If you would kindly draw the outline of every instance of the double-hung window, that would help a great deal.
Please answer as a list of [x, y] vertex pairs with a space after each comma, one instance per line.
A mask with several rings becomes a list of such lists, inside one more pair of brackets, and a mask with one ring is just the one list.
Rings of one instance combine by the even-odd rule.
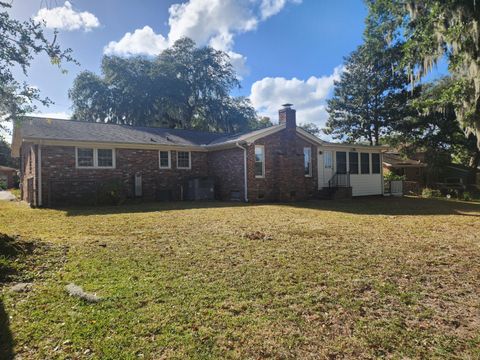
[[255, 148], [255, 177], [258, 178], [264, 178], [265, 176], [265, 150], [263, 145], [256, 145]]
[[113, 167], [113, 150], [111, 149], [97, 149], [97, 167]]
[[358, 152], [349, 152], [349, 173], [352, 174], [358, 174], [359, 172], [359, 171]]
[[370, 172], [370, 154], [368, 153], [361, 153], [361, 174], [369, 174]]
[[76, 168], [115, 168], [115, 153], [114, 149], [94, 148], [76, 148]]
[[159, 165], [160, 169], [170, 169], [171, 167], [171, 155], [170, 151], [159, 151]]
[[312, 154], [311, 147], [305, 147], [304, 150], [304, 175], [307, 177], [311, 177], [312, 175]]
[[177, 168], [180, 169], [190, 169], [191, 167], [191, 153], [187, 151], [178, 151], [177, 154]]
[[77, 148], [77, 167], [94, 167], [94, 149], [92, 148]]

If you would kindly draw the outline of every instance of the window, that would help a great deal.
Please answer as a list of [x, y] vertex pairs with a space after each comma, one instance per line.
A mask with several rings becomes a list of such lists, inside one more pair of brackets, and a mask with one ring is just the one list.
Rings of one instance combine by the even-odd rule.
[[376, 153], [372, 153], [372, 174], [380, 174], [380, 154]]
[[107, 149], [85, 148], [76, 148], [76, 168], [115, 168], [115, 154], [114, 149]]
[[97, 149], [97, 153], [98, 161], [97, 166], [100, 167], [112, 167], [113, 165], [113, 150], [111, 149]]
[[324, 167], [327, 168], [331, 169], [332, 167], [333, 162], [332, 159], [332, 151], [325, 151], [324, 154]]
[[94, 149], [81, 148], [77, 148], [77, 166], [80, 167], [94, 167]]
[[264, 146], [260, 145], [256, 145], [255, 148], [255, 177], [259, 178], [263, 178], [265, 175], [265, 161]]
[[182, 151], [178, 151], [177, 154], [177, 168], [182, 169], [190, 169], [191, 167], [191, 163], [190, 152]]
[[369, 153], [361, 153], [361, 173], [364, 174], [369, 174], [370, 172], [370, 158]]
[[159, 151], [159, 167], [165, 169], [169, 169], [171, 166], [171, 160], [170, 151]]
[[346, 156], [346, 152], [337, 152], [336, 155], [336, 172], [340, 174], [346, 174], [347, 170]]
[[304, 175], [308, 177], [311, 177], [312, 175], [312, 158], [311, 153], [312, 155], [311, 148], [309, 147], [305, 147], [304, 150]]
[[358, 174], [359, 172], [358, 153], [359, 152], [349, 152], [349, 170], [350, 174]]

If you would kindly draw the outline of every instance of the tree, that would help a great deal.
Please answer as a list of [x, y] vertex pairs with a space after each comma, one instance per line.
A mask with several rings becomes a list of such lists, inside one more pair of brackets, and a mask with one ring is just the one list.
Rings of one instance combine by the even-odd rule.
[[165, 50], [155, 59], [136, 57], [127, 59], [114, 56], [104, 57], [102, 64], [102, 77], [90, 72], [83, 72], [75, 80], [69, 95], [73, 102], [74, 118], [78, 120], [138, 125], [161, 126], [172, 128], [193, 128], [207, 131], [236, 132], [257, 127], [257, 116], [248, 99], [241, 97], [235, 98], [230, 96], [230, 92], [240, 85], [227, 54], [207, 46], [198, 48], [192, 40], [185, 38], [175, 42], [172, 47]]
[[[475, 169], [480, 165], [480, 151], [476, 145], [476, 137], [472, 134], [466, 138], [457, 120], [453, 104], [447, 104], [441, 99], [441, 94], [452, 85], [453, 81], [449, 76], [434, 82], [417, 87], [415, 91], [415, 98], [410, 101], [409, 107], [413, 110], [411, 114], [395, 124], [393, 135], [388, 139], [391, 145], [396, 146], [413, 153], [419, 150], [426, 150], [431, 163], [442, 162], [446, 154], [450, 154], [454, 161]], [[440, 102], [442, 107], [436, 106]]]
[[0, 165], [6, 166], [10, 166], [11, 167], [16, 165], [12, 157], [11, 156], [11, 148], [9, 144], [5, 141], [5, 139], [0, 136]]
[[301, 124], [299, 127], [311, 134], [315, 136], [319, 136], [317, 135], [320, 134], [321, 130], [316, 124], [312, 123], [303, 123], [305, 124]]
[[160, 121], [160, 102], [163, 96], [162, 89], [162, 81], [153, 75], [154, 62], [140, 57], [126, 59], [114, 56], [105, 56], [102, 61], [102, 68], [103, 78], [89, 71], [82, 72], [75, 78], [72, 89], [68, 93], [73, 102], [73, 119], [94, 122], [103, 122], [143, 126]]
[[405, 72], [397, 66], [402, 57], [400, 44], [389, 44], [384, 38], [381, 28], [371, 19], [367, 19], [367, 27], [365, 33], [365, 43], [359, 47], [345, 59], [345, 68], [341, 75], [340, 80], [334, 82], [334, 95], [328, 102], [328, 109], [329, 117], [324, 132], [331, 135], [335, 138], [345, 140], [349, 142], [366, 141], [371, 145], [378, 145], [381, 137], [391, 128], [392, 124], [403, 116], [405, 100], [408, 95], [407, 87], [408, 79]]
[[255, 130], [265, 128], [272, 126], [273, 126], [273, 122], [272, 124], [270, 117], [266, 116], [261, 116], [255, 120], [251, 126], [252, 130]]
[[11, 18], [7, 10], [12, 4], [0, 1], [0, 73], [0, 130], [5, 130], [7, 122], [17, 119], [27, 112], [35, 111], [35, 101], [45, 105], [52, 104], [48, 98], [42, 98], [38, 89], [24, 82], [20, 83], [13, 75], [13, 69], [18, 66], [26, 76], [28, 69], [35, 55], [45, 53], [50, 59], [52, 64], [60, 66], [63, 61], [75, 62], [71, 55], [71, 49], [62, 50], [56, 41], [58, 33], [54, 33], [53, 40], [49, 41], [44, 34], [42, 24], [30, 20], [22, 22]]
[[440, 95], [443, 100], [445, 107], [453, 105], [456, 116], [467, 136], [475, 135], [477, 142], [477, 146], [480, 150], [480, 34], [478, 30], [480, 26], [480, 7], [477, 1], [473, 0], [414, 0], [410, 1], [398, 0], [367, 0], [370, 16], [383, 24], [387, 36], [392, 39], [401, 39], [405, 41], [403, 47], [404, 57], [400, 65], [408, 69], [412, 83], [429, 73], [432, 68], [442, 59], [447, 59], [452, 77], [451, 87], [445, 88]]

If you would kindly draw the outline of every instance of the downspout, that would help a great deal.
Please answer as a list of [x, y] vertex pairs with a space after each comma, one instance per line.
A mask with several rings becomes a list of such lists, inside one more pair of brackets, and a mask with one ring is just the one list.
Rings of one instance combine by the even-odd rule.
[[41, 145], [38, 145], [38, 193], [37, 191], [38, 199], [38, 206], [41, 207], [42, 205], [42, 150]]
[[244, 201], [247, 202], [248, 202], [248, 183], [247, 179], [248, 175], [247, 166], [247, 148], [245, 147], [240, 145], [240, 143], [236, 142], [235, 144], [236, 146], [244, 151]]

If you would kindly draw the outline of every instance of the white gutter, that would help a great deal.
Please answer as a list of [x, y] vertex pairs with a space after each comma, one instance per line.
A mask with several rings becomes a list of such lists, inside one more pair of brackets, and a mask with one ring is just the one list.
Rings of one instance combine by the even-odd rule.
[[38, 145], [38, 194], [37, 192], [38, 198], [38, 206], [42, 207], [42, 171], [41, 173], [42, 167], [42, 150], [41, 145]]
[[235, 144], [236, 146], [244, 151], [244, 201], [247, 202], [248, 202], [248, 187], [247, 174], [248, 176], [247, 167], [247, 148], [242, 146], [237, 142]]

